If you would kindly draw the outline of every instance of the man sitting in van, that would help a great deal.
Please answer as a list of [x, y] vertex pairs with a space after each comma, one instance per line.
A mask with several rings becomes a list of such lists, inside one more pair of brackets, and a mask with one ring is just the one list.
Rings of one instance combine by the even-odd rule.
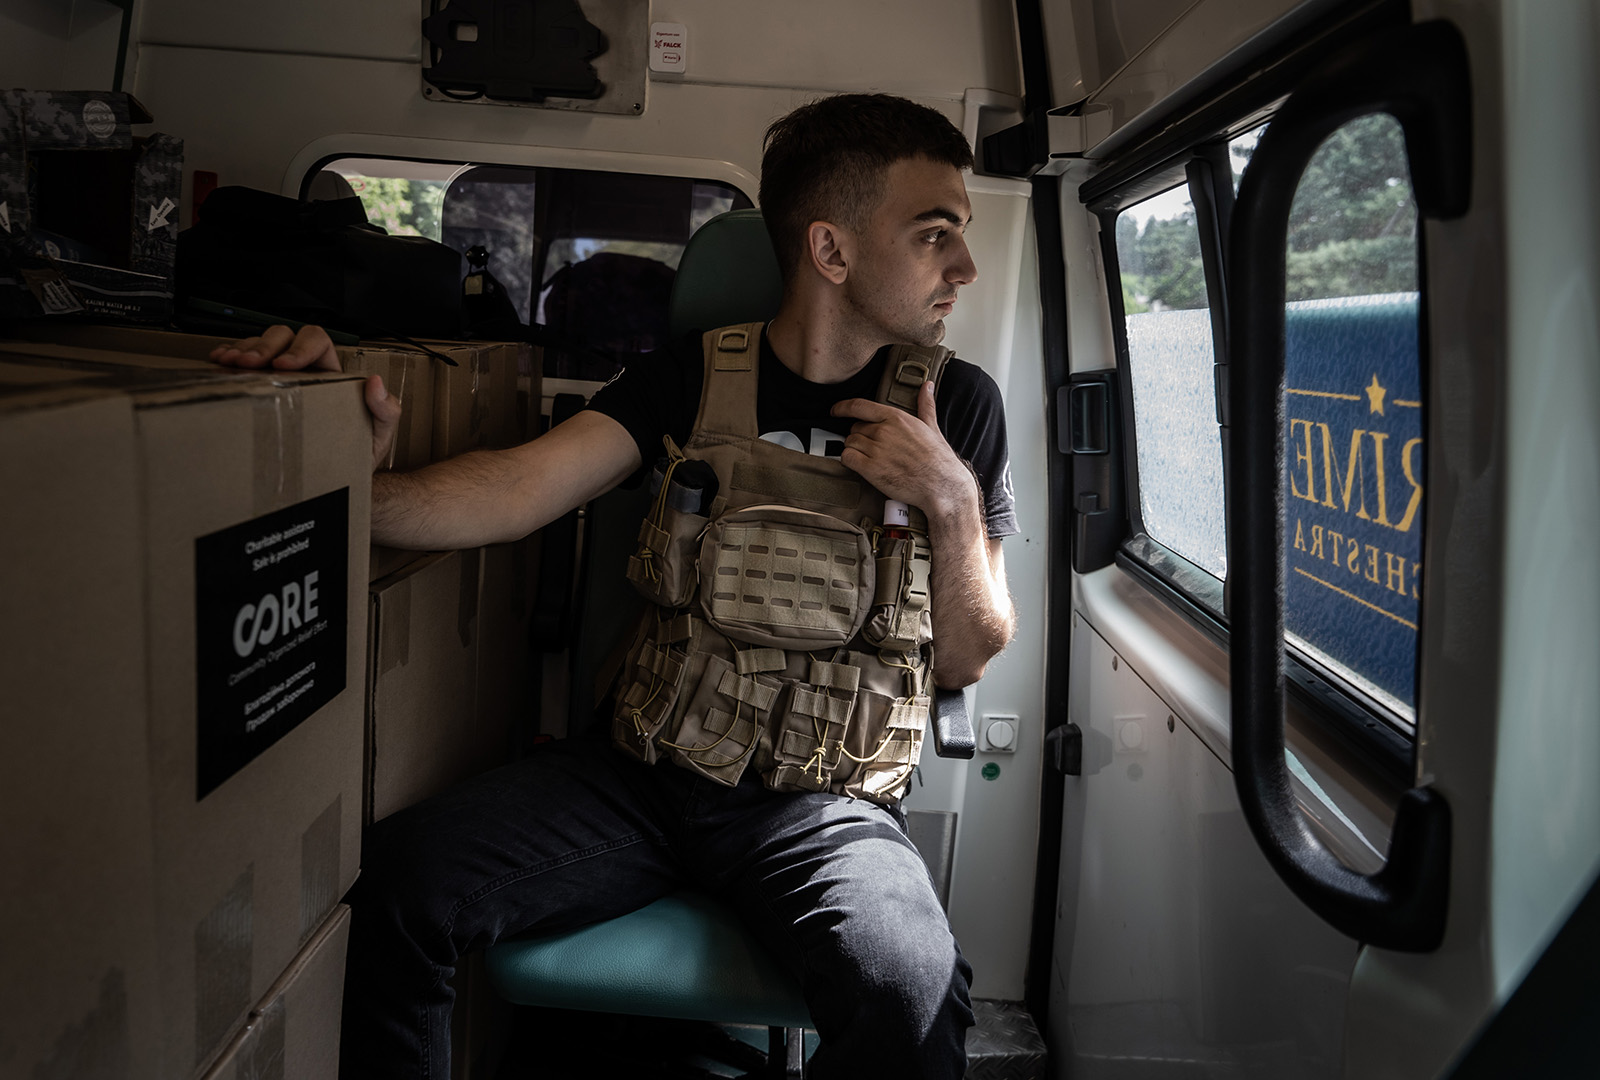
[[[850, 94], [810, 103], [768, 129], [759, 196], [785, 281], [781, 309], [767, 326], [716, 329], [663, 361], [628, 368], [572, 419], [518, 449], [472, 452], [409, 474], [378, 473], [373, 480], [373, 540], [426, 551], [514, 541], [655, 464], [660, 490], [628, 575], [655, 606], [631, 646], [615, 691], [611, 743], [569, 738], [375, 824], [367, 836], [354, 907], [342, 1046], [345, 1078], [449, 1075], [450, 976], [462, 954], [523, 931], [564, 929], [625, 914], [687, 884], [724, 899], [798, 976], [821, 1041], [810, 1066], [815, 1077], [956, 1078], [964, 1072], [970, 974], [898, 806], [920, 750], [932, 685], [955, 689], [977, 680], [1014, 631], [999, 539], [1016, 531], [1000, 393], [988, 375], [937, 348], [959, 289], [977, 275], [963, 236], [971, 214], [962, 174], [973, 162], [963, 135], [939, 113], [896, 97]], [[277, 327], [213, 357], [242, 367], [339, 366], [325, 332]], [[401, 405], [369, 379], [376, 461], [392, 438]]]

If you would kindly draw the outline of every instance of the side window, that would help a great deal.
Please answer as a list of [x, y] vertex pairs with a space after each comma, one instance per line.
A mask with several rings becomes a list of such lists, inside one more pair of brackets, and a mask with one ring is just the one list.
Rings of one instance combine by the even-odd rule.
[[1285, 620], [1290, 642], [1407, 721], [1413, 722], [1422, 553], [1424, 424], [1419, 343], [1418, 220], [1399, 123], [1376, 113], [1347, 123], [1325, 141], [1304, 172], [1294, 198], [1288, 233], [1285, 344], [1285, 536], [1288, 560]]
[[719, 212], [752, 205], [739, 191], [721, 183], [685, 178], [573, 170], [549, 170], [548, 199], [543, 220], [544, 245], [539, 257], [538, 292], [533, 302], [533, 321], [547, 328], [553, 340], [545, 352], [545, 375], [594, 380], [606, 380], [633, 358], [666, 345], [668, 302], [679, 261], [691, 235]]
[[[1423, 551], [1425, 433], [1419, 327], [1420, 295], [1418, 221], [1400, 125], [1386, 114], [1350, 120], [1326, 139], [1301, 176], [1290, 212], [1286, 258], [1283, 506], [1287, 560], [1285, 625], [1292, 656], [1405, 728], [1413, 725]], [[1222, 305], [1209, 295], [1201, 253], [1208, 240], [1184, 183], [1122, 207], [1114, 225], [1137, 466], [1139, 532], [1219, 580], [1227, 574], [1222, 450], [1213, 375], [1215, 319], [1223, 318]], [[1231, 169], [1235, 189], [1263, 132], [1259, 126], [1236, 136], [1211, 160]], [[1206, 596], [1193, 575], [1172, 583], [1224, 620], [1220, 591]], [[1225, 171], [1221, 199], [1230, 196]]]
[[479, 165], [365, 158], [342, 158], [324, 162], [308, 186], [311, 199], [359, 195], [370, 222], [392, 233], [425, 236], [441, 242], [465, 256], [474, 248], [484, 248], [489, 272], [501, 283], [516, 319], [542, 347], [544, 375], [603, 382], [635, 358], [666, 344], [668, 303], [678, 264], [689, 237], [716, 214], [753, 205], [744, 193], [724, 183], [702, 179], [541, 167]]
[[1115, 229], [1134, 420], [1141, 522], [1146, 535], [1220, 579], [1226, 572], [1222, 456], [1215, 398], [1213, 328], [1196, 215], [1185, 184], [1120, 210]]

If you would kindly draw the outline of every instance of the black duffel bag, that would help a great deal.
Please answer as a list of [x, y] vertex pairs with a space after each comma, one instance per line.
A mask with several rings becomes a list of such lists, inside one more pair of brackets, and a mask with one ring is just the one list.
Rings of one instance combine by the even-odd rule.
[[180, 316], [191, 298], [237, 306], [289, 321], [313, 323], [367, 337], [461, 337], [461, 255], [426, 237], [392, 235], [368, 223], [359, 197], [307, 202], [235, 185], [216, 189], [205, 200], [199, 222], [178, 236], [176, 286]]

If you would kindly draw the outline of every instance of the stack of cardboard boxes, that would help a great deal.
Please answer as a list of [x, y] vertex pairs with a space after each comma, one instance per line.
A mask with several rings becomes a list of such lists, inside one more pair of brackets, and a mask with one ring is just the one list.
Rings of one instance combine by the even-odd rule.
[[[9, 525], [0, 534], [8, 602], [0, 607], [0, 684], [7, 686], [7, 722], [0, 726], [0, 851], [9, 879], [0, 892], [0, 1058], [26, 1075], [118, 1075], [132, 1077], [334, 1077], [348, 912], [337, 903], [358, 873], [361, 825], [507, 758], [510, 726], [529, 706], [521, 640], [528, 609], [528, 544], [435, 554], [386, 554], [388, 572], [374, 580], [370, 547], [370, 429], [359, 380], [349, 373], [238, 373], [203, 362], [215, 340], [159, 332], [47, 326], [47, 342], [0, 341], [0, 487]], [[528, 434], [514, 407], [522, 346], [435, 346], [459, 367], [411, 349], [346, 349], [350, 371], [381, 373], [407, 404], [394, 465], [413, 468], [437, 456], [433, 448], [510, 445]]]

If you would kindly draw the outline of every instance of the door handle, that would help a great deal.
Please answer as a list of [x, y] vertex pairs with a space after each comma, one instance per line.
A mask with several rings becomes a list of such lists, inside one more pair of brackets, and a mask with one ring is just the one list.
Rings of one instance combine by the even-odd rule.
[[1365, 943], [1401, 951], [1432, 952], [1444, 938], [1449, 888], [1451, 828], [1449, 805], [1439, 791], [1419, 786], [1405, 793], [1397, 807], [1386, 864], [1370, 876], [1347, 868], [1311, 833], [1294, 799], [1284, 747], [1284, 558], [1282, 505], [1283, 443], [1280, 421], [1284, 368], [1287, 221], [1300, 176], [1325, 137], [1350, 119], [1376, 111], [1390, 112], [1404, 128], [1419, 213], [1439, 220], [1466, 212], [1470, 173], [1470, 86], [1461, 35], [1445, 22], [1405, 27], [1339, 61], [1296, 91], [1264, 133], [1241, 183], [1229, 244], [1229, 371], [1223, 372], [1229, 396], [1227, 541], [1232, 590], [1230, 645], [1233, 774], [1244, 815], [1268, 862], [1296, 895], [1334, 928]]

